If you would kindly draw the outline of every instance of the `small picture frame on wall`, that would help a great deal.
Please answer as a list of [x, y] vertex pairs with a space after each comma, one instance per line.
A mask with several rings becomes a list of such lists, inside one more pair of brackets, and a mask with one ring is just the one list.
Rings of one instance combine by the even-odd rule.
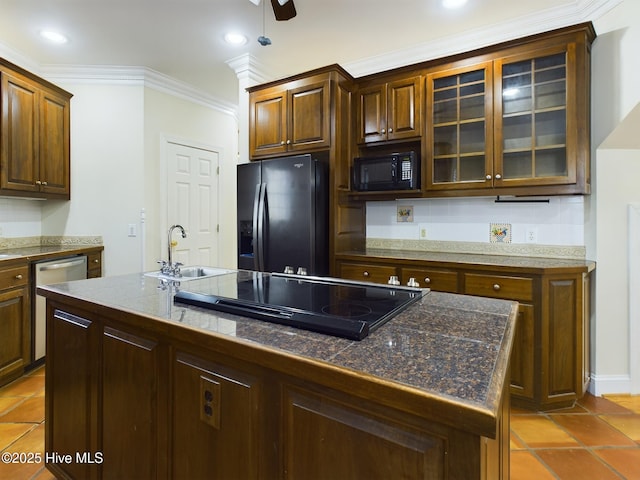
[[490, 243], [511, 243], [511, 224], [507, 223], [490, 223]]
[[401, 222], [404, 223], [409, 222], [413, 222], [414, 220], [413, 214], [414, 210], [413, 211], [413, 206], [403, 205], [397, 205], [397, 222]]

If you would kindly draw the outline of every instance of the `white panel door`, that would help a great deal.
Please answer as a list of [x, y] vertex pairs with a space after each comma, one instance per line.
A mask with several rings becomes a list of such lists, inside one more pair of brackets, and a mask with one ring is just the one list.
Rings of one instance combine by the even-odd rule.
[[[211, 151], [169, 142], [167, 148], [168, 183], [167, 214], [167, 227], [177, 224], [182, 225], [187, 232], [187, 238], [182, 239], [179, 229], [174, 230], [172, 240], [178, 244], [173, 247], [173, 261], [189, 265], [217, 266], [218, 260], [218, 179], [219, 152]], [[163, 243], [166, 252], [166, 239]], [[165, 230], [164, 237], [168, 236]]]

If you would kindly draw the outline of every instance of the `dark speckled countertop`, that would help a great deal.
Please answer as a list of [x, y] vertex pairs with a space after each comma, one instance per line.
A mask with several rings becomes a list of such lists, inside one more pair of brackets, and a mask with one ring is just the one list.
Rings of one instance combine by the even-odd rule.
[[[497, 410], [506, 375], [517, 311], [517, 302], [434, 292], [429, 293], [361, 341], [353, 341], [243, 317], [173, 303], [174, 286], [160, 288], [158, 279], [138, 274], [71, 282], [39, 288], [39, 292], [55, 300], [69, 297], [119, 311], [123, 311], [216, 336], [223, 336], [230, 341], [259, 346], [277, 352], [308, 358], [396, 384], [473, 408], [489, 412]], [[207, 282], [206, 278], [194, 282]]]

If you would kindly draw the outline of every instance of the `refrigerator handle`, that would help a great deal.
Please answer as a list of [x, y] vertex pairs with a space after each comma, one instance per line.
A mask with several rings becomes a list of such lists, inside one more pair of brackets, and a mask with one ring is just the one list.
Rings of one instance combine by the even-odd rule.
[[256, 186], [256, 193], [254, 198], [253, 223], [254, 259], [254, 268], [259, 271], [264, 271], [264, 232], [265, 208], [266, 184], [262, 183]]

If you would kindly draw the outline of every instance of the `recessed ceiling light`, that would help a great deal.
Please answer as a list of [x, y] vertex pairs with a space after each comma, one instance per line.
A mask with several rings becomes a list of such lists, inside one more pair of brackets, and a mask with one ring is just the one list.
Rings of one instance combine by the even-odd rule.
[[246, 36], [238, 33], [232, 32], [228, 32], [230, 33], [225, 34], [224, 38], [225, 42], [231, 45], [235, 45], [238, 46], [246, 44], [248, 40]]
[[58, 32], [50, 30], [40, 30], [40, 36], [52, 43], [58, 44], [62, 44], [67, 43], [68, 40], [66, 36]]
[[466, 4], [467, 0], [442, 0], [442, 5], [446, 8], [452, 9], [459, 8]]

